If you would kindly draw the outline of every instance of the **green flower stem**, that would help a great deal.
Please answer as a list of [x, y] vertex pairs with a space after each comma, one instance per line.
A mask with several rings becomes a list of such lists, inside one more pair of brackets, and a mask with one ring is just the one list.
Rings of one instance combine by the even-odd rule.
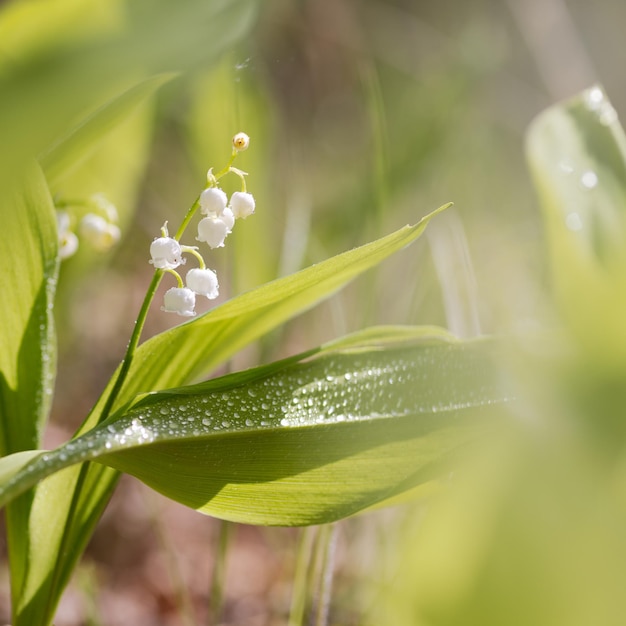
[[179, 273], [172, 269], [167, 268], [169, 269], [164, 269], [163, 272], [166, 272], [173, 275], [177, 280], [177, 284], [178, 288], [183, 288], [184, 284], [182, 279]]
[[199, 196], [198, 196], [188, 211], [179, 228], [174, 236], [174, 238], [179, 242], [181, 238], [189, 223], [195, 214], [200, 205], [199, 204]]
[[157, 269], [153, 276], [134, 326], [133, 332], [129, 341], [125, 355], [122, 361], [120, 369], [114, 385], [108, 397], [99, 419], [98, 424], [108, 417], [125, 381], [133, 359], [135, 351], [138, 345], [148, 312], [153, 299], [164, 274], [165, 270]]
[[187, 246], [181, 246], [182, 252], [191, 254], [195, 256], [199, 263], [199, 269], [206, 269], [206, 265], [204, 260], [201, 254], [197, 251], [197, 247]]

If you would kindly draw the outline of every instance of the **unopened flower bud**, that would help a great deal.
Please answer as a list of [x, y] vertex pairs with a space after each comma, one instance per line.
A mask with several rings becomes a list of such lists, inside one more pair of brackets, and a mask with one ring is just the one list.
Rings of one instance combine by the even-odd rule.
[[161, 237], [156, 239], [151, 243], [150, 252], [152, 258], [149, 262], [159, 269], [174, 269], [185, 262], [182, 256], [181, 248], [178, 242], [174, 239], [170, 237]]
[[164, 304], [161, 308], [162, 311], [176, 313], [181, 316], [190, 317], [195, 315], [194, 306], [195, 308], [195, 292], [188, 288], [174, 287], [168, 290], [164, 296]]
[[223, 247], [225, 238], [231, 231], [231, 227], [229, 227], [229, 219], [226, 220], [221, 217], [207, 217], [198, 222], [198, 235], [196, 239], [199, 241], [208, 243], [211, 248]]
[[240, 218], [244, 219], [251, 215], [255, 212], [255, 200], [251, 193], [243, 192], [234, 192], [231, 197], [230, 202], [230, 206], [235, 218]]
[[215, 272], [209, 269], [204, 269], [194, 268], [189, 271], [186, 276], [186, 281], [187, 287], [199, 295], [204, 295], [210, 300], [217, 298], [219, 294], [219, 286], [217, 276]]
[[103, 217], [90, 213], [83, 217], [80, 224], [80, 233], [96, 250], [103, 251], [108, 249], [116, 243], [120, 238], [120, 230], [117, 226], [106, 221]]
[[227, 197], [224, 191], [216, 187], [211, 187], [204, 190], [200, 195], [199, 202], [201, 209], [201, 214], [208, 215], [220, 216], [226, 207], [227, 203]]
[[243, 151], [249, 147], [250, 139], [246, 133], [240, 132], [234, 136], [232, 140], [233, 146], [237, 151]]

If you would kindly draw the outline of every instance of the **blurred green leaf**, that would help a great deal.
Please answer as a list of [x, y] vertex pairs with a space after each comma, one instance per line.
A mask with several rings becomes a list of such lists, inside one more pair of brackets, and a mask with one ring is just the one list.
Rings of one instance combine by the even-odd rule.
[[[353, 514], [424, 480], [420, 470], [485, 431], [486, 407], [500, 408], [509, 399], [500, 386], [493, 356], [499, 345], [493, 340], [456, 341], [439, 331], [413, 329], [413, 342], [407, 340], [412, 331], [390, 335], [388, 330], [371, 331], [362, 345], [356, 337], [349, 341], [350, 349], [315, 351], [280, 362], [191, 386], [142, 396], [129, 408], [83, 436], [47, 454], [16, 474], [15, 479], [31, 481], [75, 462], [93, 459], [134, 475], [165, 495], [203, 512], [235, 521], [269, 525], [299, 525], [325, 523]], [[394, 338], [393, 345], [380, 344], [388, 338]]]
[[585, 352], [602, 369], [623, 369], [626, 364], [626, 193], [626, 137], [618, 121], [616, 112], [600, 87], [595, 86], [566, 102], [548, 109], [536, 118], [528, 131], [527, 144], [528, 158], [544, 210], [555, 294], [561, 313]]
[[[174, 4], [163, 1], [136, 0], [124, 3], [124, 10], [115, 13], [114, 18], [102, 21], [99, 31], [91, 22], [86, 30], [92, 37], [45, 37], [46, 46], [36, 46], [20, 57], [21, 48], [17, 46], [0, 69], [0, 131], [4, 149], [0, 155], [0, 180], [10, 180], [28, 160], [44, 152], [80, 120], [115, 95], [137, 83], [142, 77], [159, 73], [183, 71], [212, 62], [225, 48], [247, 32], [256, 7], [255, 0], [237, 0], [233, 2], [194, 0]], [[14, 13], [1, 11], [0, 17], [13, 23]]]
[[85, 159], [95, 150], [99, 143], [109, 132], [115, 128], [144, 101], [149, 98], [164, 84], [173, 78], [175, 74], [164, 74], [151, 77], [143, 81], [106, 103], [48, 149], [40, 157], [40, 161], [50, 185], [56, 185], [60, 178]]

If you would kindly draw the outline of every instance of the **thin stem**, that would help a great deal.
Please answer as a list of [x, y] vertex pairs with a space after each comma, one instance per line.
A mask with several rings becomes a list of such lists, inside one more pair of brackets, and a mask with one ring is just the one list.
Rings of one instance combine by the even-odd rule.
[[182, 245], [181, 248], [183, 253], [187, 253], [191, 254], [196, 257], [198, 261], [200, 269], [206, 269], [206, 265], [202, 255], [198, 252], [197, 247], [193, 246], [186, 246]]
[[225, 167], [220, 170], [216, 175], [211, 173], [212, 179], [216, 182], [225, 175], [230, 172], [232, 163], [233, 163], [238, 153], [238, 152], [234, 147], [230, 159]]
[[231, 537], [232, 524], [226, 521], [220, 520], [218, 525], [217, 552], [213, 567], [210, 594], [210, 601], [208, 622], [209, 626], [213, 625], [217, 625], [220, 621], [223, 608], [224, 596], [223, 591], [225, 586], [227, 553]]
[[188, 211], [175, 235], [174, 238], [178, 241], [180, 240], [189, 223], [195, 214], [200, 205], [199, 202], [199, 196], [198, 196]]
[[167, 568], [173, 593], [181, 621], [186, 626], [194, 626], [195, 620], [192, 596], [184, 579], [174, 545], [163, 521], [163, 515], [153, 492], [144, 492], [144, 500], [151, 510], [150, 517], [158, 540], [165, 556]]
[[131, 366], [135, 351], [138, 345], [148, 312], [153, 299], [164, 274], [164, 270], [157, 269], [154, 274], [145, 296], [143, 303], [135, 323], [131, 337], [128, 344], [127, 349], [114, 385], [108, 397], [99, 419], [99, 423], [108, 417], [124, 383]]
[[316, 527], [309, 526], [301, 529], [299, 534], [296, 561], [288, 626], [303, 626], [306, 607], [308, 586], [307, 581], [314, 538], [317, 530]]
[[334, 559], [336, 550], [337, 530], [337, 524], [330, 524], [325, 528], [325, 532], [320, 542], [320, 547], [324, 550], [320, 575], [321, 577], [319, 589], [319, 595], [317, 601], [315, 626], [328, 626], [328, 620], [334, 573]]

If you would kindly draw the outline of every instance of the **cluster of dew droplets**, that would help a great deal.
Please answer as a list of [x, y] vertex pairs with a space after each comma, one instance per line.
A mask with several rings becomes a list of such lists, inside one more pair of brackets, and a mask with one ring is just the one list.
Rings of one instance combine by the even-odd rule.
[[449, 345], [422, 347], [418, 353], [398, 351], [392, 358], [375, 358], [335, 355], [301, 365], [279, 375], [262, 379], [246, 386], [219, 391], [207, 389], [193, 394], [162, 396], [157, 403], [139, 406], [122, 419], [101, 427], [84, 437], [81, 446], [112, 452], [161, 440], [195, 439], [220, 433], [286, 427], [302, 427], [323, 423], [328, 424], [358, 420], [395, 417], [419, 413], [440, 413], [489, 404], [494, 396], [492, 388], [464, 389], [460, 396], [453, 387], [442, 393], [441, 380], [453, 380], [473, 363], [458, 358], [458, 351], [451, 351]]
[[[499, 389], [498, 380], [491, 380], [482, 373], [474, 381], [471, 374], [483, 371], [487, 364], [484, 355], [477, 351], [441, 344], [422, 347], [417, 350], [399, 350], [381, 365], [381, 359], [340, 355], [325, 358], [293, 368], [288, 374], [264, 379], [245, 387], [187, 395], [173, 395], [150, 406], [138, 407], [122, 419], [99, 427], [55, 451], [43, 454], [20, 473], [20, 480], [33, 476], [37, 479], [71, 463], [89, 460], [105, 454], [164, 440], [207, 437], [216, 433], [286, 427], [304, 427], [315, 424], [422, 414], [455, 413], [463, 409], [505, 403], [513, 399]], [[459, 387], [451, 382], [468, 378], [472, 379]]]

